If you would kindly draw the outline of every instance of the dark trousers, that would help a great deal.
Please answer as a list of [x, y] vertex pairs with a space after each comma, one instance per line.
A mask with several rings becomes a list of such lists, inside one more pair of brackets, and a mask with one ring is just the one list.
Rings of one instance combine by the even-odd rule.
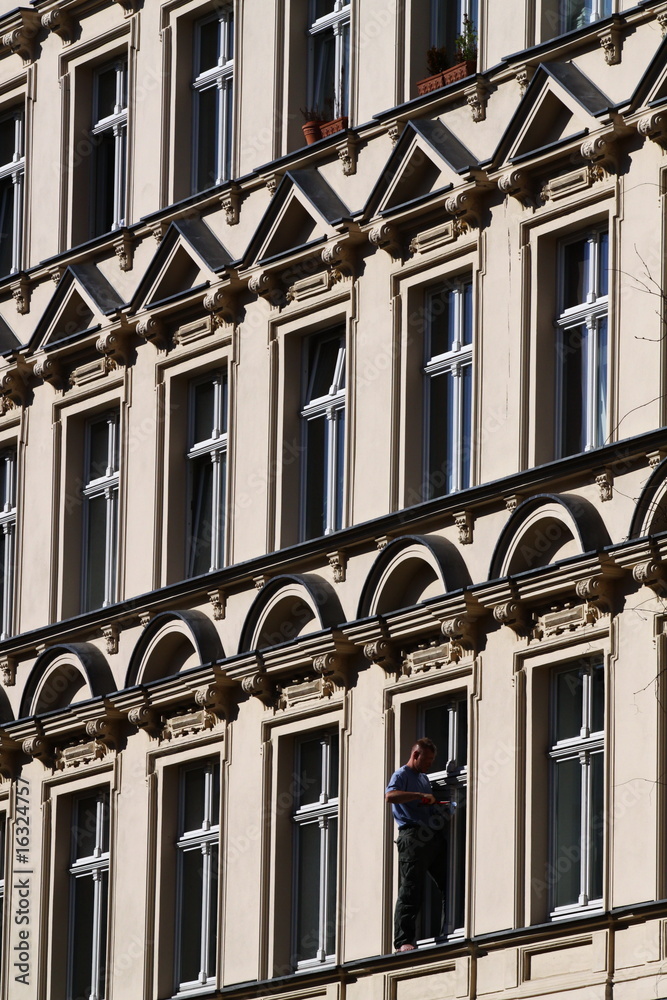
[[416, 920], [422, 906], [425, 878], [428, 873], [442, 895], [442, 917], [440, 933], [443, 937], [446, 932], [445, 896], [447, 869], [447, 842], [442, 830], [433, 830], [426, 826], [404, 828], [398, 831], [397, 843], [399, 854], [399, 889], [394, 918], [394, 945], [397, 949], [404, 944], [414, 944], [416, 933]]

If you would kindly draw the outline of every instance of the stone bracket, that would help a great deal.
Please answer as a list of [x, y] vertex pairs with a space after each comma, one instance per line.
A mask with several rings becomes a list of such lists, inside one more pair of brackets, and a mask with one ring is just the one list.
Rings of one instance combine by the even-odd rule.
[[400, 254], [400, 244], [399, 233], [395, 226], [389, 223], [383, 222], [371, 229], [368, 234], [368, 239], [372, 246], [383, 250], [393, 257], [398, 257]]
[[364, 657], [370, 662], [380, 665], [384, 669], [386, 673], [394, 673], [399, 667], [399, 659], [397, 650], [395, 644], [389, 640], [385, 639], [380, 639], [365, 644], [363, 650]]
[[163, 322], [159, 317], [148, 315], [139, 322], [136, 329], [137, 334], [143, 339], [153, 344], [159, 350], [166, 350], [169, 342], [169, 338]]

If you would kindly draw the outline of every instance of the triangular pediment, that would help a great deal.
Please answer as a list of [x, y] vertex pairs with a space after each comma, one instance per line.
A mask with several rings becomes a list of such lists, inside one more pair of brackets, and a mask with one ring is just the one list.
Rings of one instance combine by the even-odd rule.
[[667, 101], [667, 38], [662, 41], [642, 78], [639, 83], [630, 101], [630, 112], [659, 105]]
[[20, 342], [13, 330], [4, 318], [0, 315], [0, 355], [13, 350], [20, 346]]
[[62, 345], [100, 327], [107, 322], [108, 316], [119, 310], [125, 303], [101, 272], [92, 263], [69, 266], [61, 278], [55, 291], [31, 338], [31, 349], [46, 348]]
[[144, 308], [153, 308], [180, 297], [185, 297], [195, 289], [217, 281], [221, 272], [227, 269], [231, 263], [231, 257], [223, 245], [202, 219], [178, 220], [171, 224], [162, 239], [138, 286], [132, 301], [131, 312]]
[[437, 193], [447, 191], [479, 167], [476, 158], [440, 120], [407, 123], [366, 205], [364, 215], [369, 218], [375, 215], [383, 215], [408, 207]]
[[264, 263], [276, 258], [298, 252], [314, 243], [322, 242], [340, 231], [341, 224], [350, 218], [348, 209], [335, 192], [314, 168], [285, 173], [250, 243], [245, 259], [247, 264]]
[[611, 102], [573, 63], [543, 65], [539, 67], [507, 128], [493, 159], [496, 167], [521, 161], [584, 137], [608, 121]]

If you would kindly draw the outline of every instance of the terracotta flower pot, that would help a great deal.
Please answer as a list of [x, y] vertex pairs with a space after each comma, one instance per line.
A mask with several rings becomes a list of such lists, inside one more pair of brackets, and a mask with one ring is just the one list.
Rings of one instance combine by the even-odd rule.
[[302, 129], [306, 143], [308, 144], [312, 144], [322, 138], [321, 126], [321, 122], [312, 120], [306, 122], [302, 125]]
[[348, 119], [346, 115], [325, 123], [322, 123], [321, 128], [321, 133], [323, 139], [338, 132], [346, 130], [348, 125]]
[[417, 91], [419, 96], [430, 93], [443, 87], [462, 80], [476, 72], [477, 65], [476, 60], [467, 60], [417, 82]]

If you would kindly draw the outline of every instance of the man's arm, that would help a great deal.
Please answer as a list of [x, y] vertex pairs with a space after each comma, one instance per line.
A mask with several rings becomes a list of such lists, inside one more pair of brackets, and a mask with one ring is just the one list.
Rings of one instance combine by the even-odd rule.
[[431, 794], [417, 792], [405, 791], [394, 789], [385, 793], [385, 800], [389, 803], [397, 803], [418, 802], [425, 805], [433, 805], [436, 801], [435, 797]]

